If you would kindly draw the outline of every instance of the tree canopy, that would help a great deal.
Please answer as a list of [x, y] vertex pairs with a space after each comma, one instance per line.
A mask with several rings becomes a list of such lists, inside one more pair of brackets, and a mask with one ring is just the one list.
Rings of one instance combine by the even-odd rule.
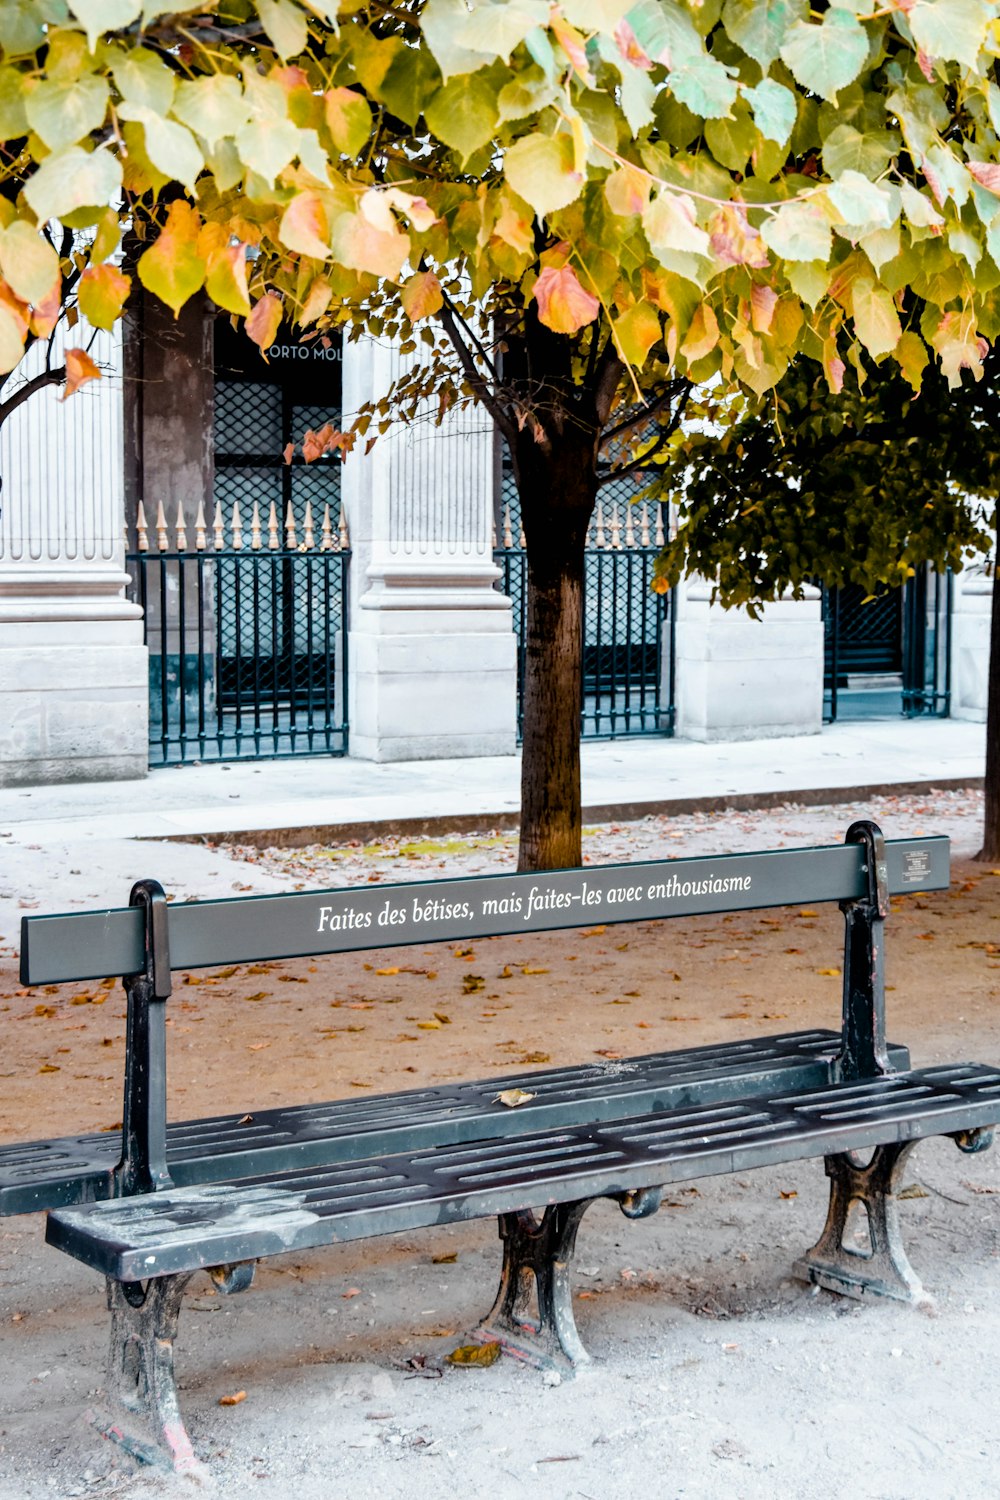
[[[621, 368], [720, 378], [760, 392], [775, 386], [794, 353], [812, 355], [836, 392], [850, 362], [893, 360], [915, 388], [930, 357], [954, 384], [964, 367], [978, 373], [986, 342], [1000, 329], [1000, 85], [1000, 6], [993, 0], [839, 0], [817, 11], [798, 0], [401, 0], [342, 6], [332, 0], [229, 0], [210, 8], [128, 0], [14, 0], [1, 8], [0, 369], [15, 366], [27, 340], [50, 332], [66, 278], [77, 276], [79, 308], [99, 328], [115, 322], [128, 294], [130, 269], [115, 262], [123, 224], [139, 238], [135, 270], [144, 285], [176, 310], [202, 288], [265, 348], [282, 317], [321, 332], [341, 323], [408, 337], [433, 314], [462, 319], [472, 330], [461, 347], [465, 396], [490, 372], [484, 328], [528, 312], [556, 334], [604, 331]], [[513, 418], [545, 428], [544, 397], [533, 411], [522, 389]], [[585, 364], [595, 353], [585, 333], [572, 355]], [[82, 232], [68, 248], [55, 224]]]

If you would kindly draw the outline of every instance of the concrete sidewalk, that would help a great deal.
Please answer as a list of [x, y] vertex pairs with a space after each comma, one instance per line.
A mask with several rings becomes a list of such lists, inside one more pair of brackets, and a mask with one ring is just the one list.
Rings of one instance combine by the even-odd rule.
[[[154, 771], [143, 781], [0, 790], [0, 832], [22, 846], [105, 840], [230, 838], [242, 842], [303, 844], [324, 839], [517, 825], [521, 758], [514, 756], [379, 765], [345, 757], [186, 766]], [[585, 743], [582, 754], [584, 816], [593, 821], [716, 808], [767, 806], [789, 801], [818, 802], [854, 800], [880, 791], [982, 785], [986, 728], [963, 720], [892, 720], [833, 724], [817, 736], [707, 745], [678, 739], [651, 738]]]

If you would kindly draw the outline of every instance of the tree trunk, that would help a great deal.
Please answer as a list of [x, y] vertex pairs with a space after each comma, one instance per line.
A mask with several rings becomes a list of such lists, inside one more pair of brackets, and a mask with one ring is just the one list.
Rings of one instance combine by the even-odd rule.
[[994, 560], [986, 732], [984, 835], [983, 846], [977, 859], [1000, 864], [1000, 533], [998, 533], [997, 556]]
[[578, 866], [581, 862], [580, 729], [581, 725], [584, 570], [585, 537], [597, 493], [594, 443], [577, 429], [544, 461], [521, 467], [519, 481], [527, 556], [527, 631], [524, 694], [519, 869], [529, 871]]

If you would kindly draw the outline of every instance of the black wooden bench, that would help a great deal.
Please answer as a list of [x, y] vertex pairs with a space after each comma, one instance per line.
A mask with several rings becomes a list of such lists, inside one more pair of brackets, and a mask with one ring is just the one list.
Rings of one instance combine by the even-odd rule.
[[[824, 1155], [832, 1189], [827, 1225], [818, 1243], [795, 1267], [799, 1275], [837, 1292], [917, 1300], [923, 1293], [901, 1246], [894, 1196], [905, 1156], [924, 1135], [951, 1135], [964, 1150], [982, 1150], [1000, 1113], [1000, 1071], [971, 1064], [909, 1071], [907, 1051], [884, 1041], [883, 925], [890, 893], [944, 888], [948, 882], [947, 839], [884, 841], [874, 824], [853, 824], [844, 846], [340, 891], [169, 905], [155, 882], [140, 882], [127, 909], [23, 921], [22, 980], [29, 985], [123, 973], [129, 1002], [123, 1141], [116, 1160], [102, 1136], [33, 1143], [0, 1152], [0, 1205], [10, 1211], [61, 1203], [49, 1216], [47, 1239], [105, 1275], [112, 1321], [106, 1404], [98, 1424], [141, 1457], [186, 1469], [195, 1462], [177, 1407], [172, 1348], [184, 1288], [196, 1270], [209, 1269], [223, 1291], [249, 1286], [256, 1260], [315, 1245], [497, 1214], [505, 1257], [497, 1301], [478, 1332], [537, 1362], [586, 1360], [572, 1317], [568, 1272], [579, 1221], [595, 1198], [615, 1198], [629, 1218], [654, 1213], [667, 1182]], [[837, 900], [846, 919], [842, 1032], [812, 1031], [722, 1046], [354, 1101], [167, 1125], [165, 1005], [173, 969], [644, 919]], [[872, 1252], [864, 1257], [842, 1243], [848, 1212], [855, 1201], [867, 1208]], [[517, 1085], [535, 1096], [514, 1110], [495, 1095]], [[527, 1315], [532, 1286], [537, 1294], [539, 1319]]]

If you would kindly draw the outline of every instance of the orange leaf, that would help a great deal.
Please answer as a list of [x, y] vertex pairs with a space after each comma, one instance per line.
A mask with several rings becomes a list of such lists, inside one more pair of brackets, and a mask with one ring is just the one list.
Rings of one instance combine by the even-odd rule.
[[600, 310], [599, 300], [583, 287], [572, 267], [566, 264], [558, 270], [550, 266], [544, 268], [536, 281], [533, 294], [539, 310], [539, 319], [544, 325], [557, 332], [571, 334], [595, 320]]
[[323, 204], [318, 194], [309, 190], [297, 194], [287, 206], [280, 222], [279, 237], [282, 243], [292, 250], [315, 259], [325, 260], [330, 256], [329, 237], [329, 224]]
[[74, 348], [66, 351], [65, 360], [67, 375], [62, 399], [65, 400], [87, 381], [101, 378], [101, 373], [99, 368], [84, 350]]
[[257, 301], [246, 321], [246, 333], [265, 352], [274, 342], [282, 317], [282, 304], [278, 296], [272, 292], [268, 292]]
[[243, 1402], [246, 1398], [247, 1394], [245, 1390], [241, 1390], [233, 1394], [220, 1397], [218, 1403], [220, 1406], [229, 1407], [235, 1406]]

